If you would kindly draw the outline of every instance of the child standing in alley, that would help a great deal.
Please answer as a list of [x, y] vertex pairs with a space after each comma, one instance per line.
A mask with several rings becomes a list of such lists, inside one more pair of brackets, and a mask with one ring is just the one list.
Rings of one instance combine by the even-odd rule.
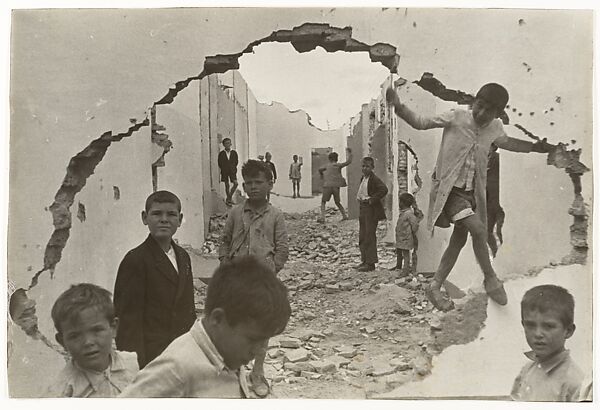
[[[227, 137], [223, 139], [222, 143], [224, 147], [224, 149], [218, 153], [218, 165], [221, 175], [221, 181], [225, 183], [226, 199], [226, 205], [229, 206], [233, 205], [233, 196], [238, 186], [237, 179], [238, 153], [235, 150], [231, 149], [232, 145], [231, 139]], [[232, 184], [230, 188], [230, 183]]]
[[572, 336], [575, 330], [574, 317], [574, 300], [571, 294], [564, 288], [554, 285], [541, 285], [528, 290], [521, 301], [521, 321], [527, 342], [532, 350], [524, 354], [531, 361], [524, 366], [514, 382], [511, 394], [512, 400], [525, 401], [579, 401], [581, 397], [580, 391], [584, 377], [578, 366], [574, 363], [565, 347], [566, 340]]
[[413, 250], [417, 241], [416, 237], [418, 229], [418, 222], [412, 208], [415, 203], [413, 195], [406, 193], [402, 193], [399, 197], [399, 215], [396, 226], [396, 254], [397, 260], [396, 265], [389, 270], [401, 270], [397, 277], [406, 277], [411, 271], [411, 250]]
[[335, 152], [331, 152], [328, 156], [329, 163], [318, 170], [323, 181], [323, 190], [321, 204], [321, 214], [317, 221], [321, 223], [325, 223], [325, 210], [326, 204], [332, 196], [336, 205], [342, 215], [342, 221], [347, 220], [348, 218], [345, 210], [340, 200], [340, 188], [348, 185], [341, 173], [341, 170], [352, 162], [352, 152], [350, 148], [346, 148], [346, 153], [347, 157], [346, 161], [342, 163], [338, 163], [338, 154]]
[[401, 102], [395, 90], [390, 87], [386, 92], [386, 100], [394, 106], [395, 113], [415, 129], [423, 130], [435, 128], [443, 128], [442, 139], [435, 168], [433, 173], [427, 224], [428, 230], [433, 231], [434, 226], [446, 228], [453, 222], [454, 227], [450, 240], [427, 291], [427, 296], [434, 306], [444, 312], [454, 308], [454, 303], [441, 292], [441, 287], [454, 266], [470, 233], [476, 258], [484, 273], [484, 285], [487, 295], [498, 304], [503, 305], [507, 304], [507, 297], [502, 282], [497, 276], [490, 262], [487, 244], [486, 185], [488, 153], [493, 142], [500, 148], [518, 152], [549, 152], [552, 146], [544, 140], [533, 143], [513, 138], [507, 136], [499, 119], [508, 101], [508, 92], [500, 84], [490, 83], [483, 86], [477, 93], [471, 110], [457, 109], [432, 117], [419, 116]]
[[[263, 161], [249, 160], [242, 166], [243, 186], [248, 198], [245, 202], [233, 208], [229, 213], [221, 238], [221, 244], [219, 250], [219, 258], [222, 263], [233, 260], [243, 255], [254, 255], [276, 273], [282, 269], [288, 257], [288, 239], [283, 213], [267, 202], [267, 194], [272, 188], [273, 182], [271, 170]], [[266, 397], [270, 390], [269, 385], [265, 377], [263, 368], [268, 342], [266, 341], [262, 347], [257, 351], [250, 379], [254, 391], [260, 397]]]
[[113, 349], [113, 340], [116, 334], [118, 324], [110, 294], [107, 290], [92, 284], [85, 283], [72, 286], [60, 295], [52, 307], [51, 314], [56, 330], [56, 340], [64, 347], [72, 358], [58, 375], [44, 397], [56, 397], [97, 398], [117, 397], [134, 378], [138, 371], [138, 365], [135, 353], [117, 351]]
[[289, 177], [292, 181], [293, 191], [293, 198], [300, 198], [300, 190], [301, 172], [301, 168], [303, 164], [302, 161], [297, 161], [299, 160], [298, 155], [293, 155], [293, 161], [290, 165], [289, 173]]

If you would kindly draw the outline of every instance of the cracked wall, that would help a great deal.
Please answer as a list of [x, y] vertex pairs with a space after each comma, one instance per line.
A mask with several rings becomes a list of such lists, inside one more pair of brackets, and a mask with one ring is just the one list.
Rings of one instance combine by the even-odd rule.
[[[86, 220], [83, 224], [76, 218], [61, 218], [57, 226], [73, 225], [63, 250], [64, 233], [49, 243], [54, 231], [51, 214], [43, 208], [51, 204], [65, 174], [65, 166], [85, 147], [108, 131], [114, 135], [127, 134], [133, 123], [144, 122], [149, 105], [170, 103], [178, 92], [193, 83], [204, 67], [206, 74], [235, 66], [235, 54], [269, 38], [277, 42], [293, 39], [299, 52], [319, 44], [331, 51], [343, 46], [369, 53], [372, 59], [393, 68], [398, 61], [395, 53], [409, 56], [400, 73], [407, 78], [417, 78], [425, 69], [438, 73], [464, 89], [474, 87], [495, 76], [509, 87], [512, 101], [525, 101], [532, 106], [522, 108], [527, 112], [560, 95], [564, 103], [547, 115], [555, 120], [530, 128], [547, 136], [552, 126], [556, 136], [572, 129], [584, 135], [577, 140], [591, 146], [591, 104], [589, 68], [585, 57], [592, 53], [585, 40], [592, 20], [587, 12], [495, 10], [492, 18], [487, 10], [410, 10], [409, 16], [396, 9], [251, 9], [75, 10], [23, 10], [13, 12], [11, 71], [11, 109], [9, 257], [9, 275], [19, 287], [28, 287], [34, 271], [55, 267], [56, 273], [54, 282], [46, 274], [39, 277], [40, 283], [31, 293], [44, 313], [60, 291], [83, 277], [111, 289], [115, 267], [125, 251], [136, 245], [147, 232], [138, 220], [143, 199], [152, 188], [148, 172], [152, 162], [149, 126], [137, 131], [135, 138], [126, 138], [111, 148], [73, 199], [86, 205]], [[572, 249], [559, 226], [569, 228], [572, 217], [559, 215], [547, 238], [528, 231], [530, 242], [551, 243], [548, 252], [560, 256]], [[446, 25], [458, 25], [465, 29], [451, 33], [472, 38], [474, 29], [482, 39], [481, 46], [457, 39], [451, 51], [437, 47], [440, 37], [427, 31], [442, 19]], [[557, 169], [552, 182], [540, 177], [535, 194], [550, 195], [558, 202], [571, 203], [573, 193], [569, 180], [555, 193], [556, 180], [566, 175]], [[504, 168], [519, 166], [533, 175], [545, 161], [522, 162], [512, 158], [504, 162]], [[498, 74], [483, 70], [473, 72], [446, 62], [468, 60], [475, 67], [509, 67]], [[515, 193], [525, 198], [525, 207], [534, 207], [518, 175], [502, 179], [516, 185]], [[491, 33], [503, 32], [509, 46], [486, 50]], [[548, 255], [526, 254], [513, 249], [514, 263], [534, 262]], [[515, 22], [530, 12], [546, 25], [520, 25]], [[568, 38], [546, 28], [555, 25], [573, 27]], [[214, 33], [221, 31], [226, 20], [233, 34], [215, 39]], [[431, 170], [422, 150], [418, 148], [421, 170]], [[264, 36], [277, 27], [297, 27], [295, 35], [291, 29]], [[534, 226], [545, 225], [544, 213], [530, 221]], [[107, 244], [106, 233], [117, 229], [127, 235], [113, 235]], [[465, 21], [479, 21], [487, 30], [469, 26]], [[300, 26], [307, 21], [331, 24], [327, 26]], [[592, 186], [590, 173], [583, 175], [583, 186]], [[120, 198], [117, 202], [111, 186], [119, 186]], [[54, 250], [46, 261], [44, 255], [48, 244]], [[398, 45], [394, 55], [383, 43]], [[525, 57], [529, 69], [518, 72]], [[413, 33], [420, 36], [418, 42], [408, 41]], [[525, 221], [522, 215], [516, 214], [515, 224]], [[353, 41], [344, 27], [353, 27]], [[565, 58], [576, 49], [578, 58]], [[509, 264], [506, 271], [521, 269]], [[567, 249], [555, 248], [565, 242]], [[557, 121], [560, 117], [578, 120]], [[46, 316], [39, 325], [48, 325]]]

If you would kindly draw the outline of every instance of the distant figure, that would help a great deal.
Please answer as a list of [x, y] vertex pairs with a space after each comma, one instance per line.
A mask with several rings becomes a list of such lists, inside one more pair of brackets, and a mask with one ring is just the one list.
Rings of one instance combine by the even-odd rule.
[[260, 154], [262, 155], [258, 155], [258, 160], [260, 160], [262, 162], [266, 161], [265, 160], [265, 159], [264, 155]]
[[303, 164], [301, 158], [299, 162], [299, 158], [298, 155], [293, 155], [293, 161], [290, 165], [289, 173], [289, 177], [292, 181], [293, 191], [293, 198], [300, 198], [300, 190], [301, 172], [301, 168]]
[[[266, 152], [265, 155], [265, 164], [269, 166], [272, 172], [273, 178], [273, 184], [277, 183], [276, 182], [277, 176], [276, 168], [274, 164], [271, 160], [272, 156], [270, 152]], [[269, 190], [267, 194], [267, 201], [270, 201], [270, 197], [271, 191]]]
[[138, 371], [137, 354], [130, 352], [119, 352], [113, 348], [113, 342], [118, 326], [118, 322], [109, 291], [93, 284], [83, 283], [72, 286], [60, 295], [52, 307], [51, 314], [56, 330], [56, 339], [70, 355], [70, 360], [59, 374], [54, 376], [55, 379], [44, 397], [63, 398], [69, 397], [78, 398], [105, 398], [116, 397], [131, 383]]
[[173, 236], [182, 223], [181, 203], [178, 197], [169, 191], [156, 191], [147, 198], [142, 216], [143, 223], [148, 227], [149, 235], [143, 243], [128, 252], [119, 265], [114, 290], [114, 304], [119, 323], [116, 339], [117, 349], [137, 352], [140, 369], [156, 357], [175, 339], [189, 330], [196, 319], [191, 261], [188, 252], [173, 241]]
[[472, 239], [473, 249], [478, 263], [482, 269], [484, 278], [484, 287], [488, 296], [499, 305], [507, 305], [507, 296], [502, 282], [498, 277], [490, 261], [487, 240], [486, 174], [489, 148], [493, 142], [501, 148], [517, 152], [533, 152], [548, 153], [553, 147], [544, 140], [534, 143], [509, 137], [506, 133], [499, 118], [508, 102], [509, 96], [507, 90], [499, 84], [489, 83], [481, 87], [477, 94], [470, 110], [456, 108], [440, 115], [430, 116], [419, 115], [401, 102], [395, 90], [390, 87], [386, 92], [386, 101], [394, 107], [395, 113], [415, 129], [422, 130], [437, 128], [443, 128], [442, 139], [432, 179], [427, 227], [432, 232], [435, 226], [446, 228], [454, 224], [454, 228], [451, 237], [434, 276], [426, 291], [427, 297], [438, 310], [447, 311], [455, 308], [452, 300], [442, 293], [441, 287], [453, 268], [470, 234]]
[[488, 243], [493, 256], [495, 258], [498, 250], [498, 244], [494, 235], [494, 227], [496, 227], [496, 232], [501, 245], [503, 241], [502, 229], [505, 217], [504, 211], [500, 204], [499, 197], [499, 160], [498, 147], [492, 143], [488, 157], [487, 182], [486, 198], [487, 208], [487, 221]]
[[361, 264], [357, 266], [358, 271], [364, 272], [375, 270], [375, 265], [378, 261], [377, 248], [377, 238], [376, 233], [378, 221], [386, 219], [385, 210], [383, 206], [382, 199], [388, 194], [388, 189], [381, 179], [374, 174], [375, 163], [373, 158], [365, 156], [362, 160], [362, 171], [363, 175], [357, 193], [357, 199], [359, 202], [359, 246], [361, 254]]
[[338, 164], [338, 154], [333, 152], [328, 155], [329, 163], [318, 170], [323, 181], [323, 189], [321, 205], [321, 214], [317, 221], [325, 224], [325, 210], [326, 204], [330, 199], [332, 195], [335, 203], [342, 215], [342, 221], [347, 220], [348, 218], [345, 210], [340, 201], [340, 187], [344, 187], [348, 185], [341, 173], [342, 168], [348, 166], [352, 161], [352, 152], [350, 148], [346, 148], [347, 161]]
[[[230, 138], [225, 138], [222, 142], [224, 150], [220, 151], [218, 157], [218, 164], [221, 174], [221, 181], [225, 183], [226, 197], [226, 205], [230, 206], [233, 205], [232, 197], [238, 187], [237, 178], [238, 155], [236, 151], [231, 149], [232, 144]], [[231, 190], [229, 183], [232, 183]]]
[[534, 287], [526, 292], [521, 302], [521, 321], [525, 334], [526, 341], [532, 350], [524, 354], [531, 361], [524, 366], [514, 382], [511, 394], [512, 400], [523, 401], [537, 401], [574, 402], [582, 399], [581, 389], [584, 382], [584, 375], [575, 362], [571, 359], [569, 351], [565, 349], [565, 341], [572, 336], [575, 330], [574, 317], [574, 300], [572, 295], [565, 289], [559, 286], [547, 284]]
[[417, 241], [418, 221], [412, 208], [415, 203], [413, 195], [406, 193], [402, 193], [399, 197], [399, 215], [396, 226], [396, 254], [397, 260], [396, 265], [389, 270], [401, 270], [397, 277], [406, 277], [411, 271], [411, 250], [413, 250]]

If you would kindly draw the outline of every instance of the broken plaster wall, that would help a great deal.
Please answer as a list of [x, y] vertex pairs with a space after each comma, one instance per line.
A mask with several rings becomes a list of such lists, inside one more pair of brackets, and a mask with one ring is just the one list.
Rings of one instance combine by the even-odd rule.
[[292, 185], [289, 177], [289, 168], [294, 154], [303, 157], [302, 176], [300, 188], [301, 196], [310, 195], [312, 191], [311, 183], [312, 172], [311, 149], [316, 148], [331, 147], [333, 151], [338, 153], [340, 162], [345, 161], [345, 145], [341, 129], [331, 130], [322, 130], [310, 124], [307, 114], [301, 110], [290, 112], [290, 110], [281, 103], [274, 102], [270, 104], [258, 103], [257, 108], [257, 144], [258, 154], [264, 154], [268, 150], [273, 156], [272, 160], [276, 167], [278, 175], [278, 179], [273, 189], [274, 192], [288, 196], [292, 196]]
[[181, 200], [184, 219], [175, 236], [180, 245], [189, 245], [196, 249], [201, 249], [204, 242], [204, 204], [202, 187], [205, 181], [202, 166], [202, 145], [198, 115], [199, 97], [199, 83], [197, 82], [181, 92], [172, 104], [157, 106], [157, 121], [166, 128], [165, 133], [169, 135], [169, 139], [173, 144], [171, 149], [165, 156], [165, 166], [158, 168], [158, 190], [168, 190], [176, 194]]

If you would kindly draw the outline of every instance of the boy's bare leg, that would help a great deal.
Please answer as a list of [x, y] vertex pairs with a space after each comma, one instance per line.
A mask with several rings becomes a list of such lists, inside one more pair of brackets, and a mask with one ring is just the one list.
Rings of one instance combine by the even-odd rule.
[[406, 249], [402, 249], [401, 251], [403, 260], [404, 261], [399, 277], [404, 277], [409, 275], [411, 270], [410, 261], [410, 250]]
[[326, 202], [322, 201], [321, 204], [321, 215], [318, 219], [318, 222], [325, 222], [325, 212]]
[[235, 181], [233, 181], [233, 186], [232, 184], [231, 190], [229, 194], [229, 198], [231, 202], [232, 201], [234, 193], [235, 193], [238, 186], [237, 180]]
[[262, 398], [267, 396], [269, 392], [270, 388], [266, 379], [264, 375], [264, 363], [266, 356], [268, 344], [268, 339], [264, 345], [256, 354], [252, 370], [250, 374], [250, 380], [252, 388], [257, 395]]
[[487, 230], [483, 223], [473, 214], [459, 222], [471, 233], [474, 251], [476, 259], [483, 271], [484, 275], [484, 286], [488, 296], [498, 304], [503, 305], [507, 304], [507, 297], [503, 287], [502, 283], [498, 278], [491, 264], [488, 251], [487, 238]]
[[227, 179], [225, 182], [224, 180], [226, 195], [226, 202], [228, 205], [231, 200], [230, 191], [230, 187], [229, 182]]
[[461, 224], [456, 224], [451, 235], [449, 243], [441, 259], [432, 281], [427, 292], [427, 296], [434, 306], [440, 310], [445, 311], [453, 309], [454, 305], [452, 301], [444, 296], [441, 292], [441, 287], [454, 266], [460, 253], [466, 242], [468, 234], [468, 230]]
[[345, 210], [340, 201], [336, 202], [336, 206], [337, 206], [342, 215], [342, 220], [347, 220], [348, 218]]

